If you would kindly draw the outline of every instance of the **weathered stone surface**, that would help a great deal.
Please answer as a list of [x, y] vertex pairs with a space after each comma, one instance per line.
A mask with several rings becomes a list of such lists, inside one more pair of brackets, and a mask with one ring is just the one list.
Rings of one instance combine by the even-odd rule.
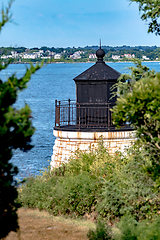
[[94, 149], [98, 147], [98, 140], [102, 137], [104, 142], [104, 146], [108, 148], [109, 153], [113, 154], [114, 152], [118, 150], [124, 152], [126, 147], [128, 147], [134, 139], [134, 132], [132, 131], [107, 132], [80, 132], [60, 131], [54, 130], [53, 133], [56, 138], [54, 147], [53, 148], [53, 154], [51, 158], [51, 168], [57, 167], [68, 160], [71, 155], [78, 149], [83, 150], [89, 150], [89, 148], [94, 148]]

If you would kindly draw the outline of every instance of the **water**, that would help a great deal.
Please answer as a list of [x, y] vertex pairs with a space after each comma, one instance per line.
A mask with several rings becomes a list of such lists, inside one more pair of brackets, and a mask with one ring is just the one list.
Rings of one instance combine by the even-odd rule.
[[[32, 138], [33, 149], [26, 153], [19, 150], [15, 150], [12, 160], [11, 160], [13, 164], [19, 167], [18, 179], [21, 179], [27, 176], [39, 174], [39, 171], [49, 166], [54, 144], [55, 137], [53, 136], [54, 118], [54, 109], [55, 99], [62, 100], [66, 100], [70, 98], [71, 100], [75, 100], [75, 83], [72, 79], [94, 64], [92, 63], [63, 63], [59, 64], [50, 64], [37, 71], [32, 77], [28, 85], [28, 88], [19, 93], [18, 99], [15, 105], [17, 109], [18, 108], [23, 107], [26, 102], [32, 109], [33, 124], [36, 129], [36, 131]], [[21, 64], [11, 64], [7, 69], [0, 72], [0, 78], [4, 80], [6, 79], [6, 77], [16, 72], [16, 76], [20, 77], [24, 74], [25, 70], [25, 65]], [[107, 63], [112, 67], [118, 71], [122, 73], [128, 72], [127, 66], [128, 67], [134, 64], [131, 63]], [[157, 62], [146, 62], [145, 65], [156, 71], [160, 71], [160, 64]]]

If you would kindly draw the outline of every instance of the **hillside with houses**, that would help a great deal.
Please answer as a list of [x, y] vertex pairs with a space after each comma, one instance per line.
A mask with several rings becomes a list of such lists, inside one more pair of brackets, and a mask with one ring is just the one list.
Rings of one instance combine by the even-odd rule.
[[[29, 49], [24, 47], [14, 48], [10, 48], [12, 47], [7, 48], [1, 47], [0, 50], [0, 58], [5, 61], [5, 60], [10, 59], [17, 63], [30, 62], [35, 62], [40, 61], [44, 58], [44, 61], [55, 62], [59, 61], [64, 62], [77, 62], [96, 61], [96, 55], [95, 53], [99, 46], [87, 46], [83, 48], [80, 47], [76, 48], [75, 47], [71, 48], [53, 48], [55, 47], [49, 48], [50, 47], [33, 48]], [[107, 61], [129, 61], [135, 58], [137, 58], [143, 61], [160, 61], [160, 47], [152, 46], [153, 47], [146, 46], [132, 47], [123, 45], [125, 46], [117, 47], [102, 46], [106, 54], [104, 60]]]

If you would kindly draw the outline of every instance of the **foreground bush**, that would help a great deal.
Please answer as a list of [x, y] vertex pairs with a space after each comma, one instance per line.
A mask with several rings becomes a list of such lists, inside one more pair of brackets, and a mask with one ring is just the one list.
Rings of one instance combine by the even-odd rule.
[[151, 70], [145, 66], [141, 64], [140, 60], [135, 60], [136, 67], [130, 67], [131, 75], [126, 74], [122, 74], [118, 80], [118, 84], [116, 86], [118, 90], [117, 96], [117, 100], [116, 104], [113, 108], [113, 121], [116, 126], [121, 126], [124, 122], [129, 122], [136, 131], [137, 138], [141, 140], [148, 156], [149, 154], [152, 161], [152, 169], [150, 166], [150, 171], [155, 177], [160, 176], [160, 103], [160, 73], [157, 73], [153, 70]]
[[102, 221], [100, 221], [97, 223], [96, 230], [89, 230], [88, 235], [87, 233], [87, 237], [90, 239], [88, 240], [109, 240], [113, 239], [112, 232], [111, 233], [111, 228], [106, 226]]
[[145, 221], [140, 222], [134, 221], [136, 220], [132, 217], [130, 216], [126, 216], [122, 218], [122, 219], [118, 225], [118, 226], [120, 230], [119, 234], [115, 237], [115, 240], [154, 240], [159, 240], [160, 238], [160, 217], [157, 218], [152, 221], [152, 222], [144, 220]]
[[47, 210], [51, 212], [55, 215], [59, 214], [68, 215], [68, 214], [76, 216], [82, 216], [86, 213], [90, 213], [92, 208], [96, 205], [97, 201], [97, 193], [99, 190], [100, 183], [94, 178], [84, 173], [76, 176], [62, 177], [51, 177], [48, 181], [43, 181], [43, 177], [29, 178], [26, 183], [21, 190], [20, 199], [23, 205], [24, 206], [36, 208], [43, 209]]
[[132, 146], [124, 156], [118, 152], [111, 157], [103, 145], [103, 141], [100, 140], [98, 150], [86, 152], [77, 151], [75, 155], [69, 160], [69, 162], [60, 167], [55, 169], [51, 172], [48, 170], [43, 172], [43, 175], [27, 179], [26, 183], [22, 186], [20, 194], [20, 201], [25, 206], [48, 210], [49, 211], [56, 215], [59, 214], [74, 216], [83, 216], [87, 213], [90, 214], [94, 211], [98, 217], [103, 218], [110, 222], [111, 224], [115, 221], [119, 221], [125, 214], [132, 214], [137, 221], [145, 219], [152, 219], [155, 214], [159, 211], [160, 196], [159, 192], [160, 180], [154, 181], [147, 172], [147, 167], [150, 165], [151, 161], [144, 156], [143, 149], [136, 145]]
[[71, 158], [69, 162], [62, 166], [53, 170], [54, 171], [47, 170], [43, 172], [42, 176], [33, 177], [26, 179], [25, 183], [21, 189], [19, 198], [23, 205], [24, 206], [33, 207], [33, 208], [37, 207], [40, 209], [45, 209], [52, 212], [54, 214], [68, 214], [76, 216], [82, 216], [95, 210], [98, 202], [99, 197], [101, 193], [102, 186], [101, 179], [105, 171], [105, 162], [108, 162], [109, 156], [106, 150], [103, 146], [103, 141], [100, 141], [98, 150], [96, 151], [85, 152], [77, 151], [75, 155]]
[[106, 226], [103, 222], [98, 222], [95, 230], [89, 230], [87, 237], [91, 240], [109, 240], [107, 239], [114, 240], [159, 240], [160, 238], [160, 227], [159, 229], [160, 223], [160, 217], [156, 218], [152, 222], [144, 220], [141, 222], [137, 222], [133, 217], [125, 215], [120, 221], [117, 225], [116, 227], [111, 228], [110, 226]]
[[130, 148], [127, 155], [122, 157], [121, 161], [114, 163], [112, 174], [108, 177], [107, 175], [103, 180], [103, 186], [102, 193], [101, 197], [102, 201], [99, 205], [98, 208], [100, 215], [109, 219], [109, 220], [113, 220], [118, 219], [127, 214], [132, 214], [136, 220], [141, 220], [146, 218], [151, 219], [154, 214], [158, 212], [159, 208], [160, 198], [159, 191], [159, 187], [156, 187], [155, 182], [148, 174], [146, 171], [146, 167], [149, 162], [146, 165], [147, 159], [143, 156], [143, 151], [139, 152], [139, 147], [134, 147]]

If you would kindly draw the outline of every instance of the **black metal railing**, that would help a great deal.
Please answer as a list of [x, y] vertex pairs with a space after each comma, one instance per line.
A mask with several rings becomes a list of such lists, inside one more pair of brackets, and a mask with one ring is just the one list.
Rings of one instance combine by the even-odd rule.
[[96, 128], [111, 129], [115, 128], [112, 121], [112, 113], [111, 109], [113, 108], [114, 104], [110, 103], [76, 103], [76, 102], [69, 99], [70, 100], [64, 101], [55, 101], [55, 128], [62, 128], [67, 127], [71, 129], [74, 128], [82, 129], [87, 128], [95, 129]]

